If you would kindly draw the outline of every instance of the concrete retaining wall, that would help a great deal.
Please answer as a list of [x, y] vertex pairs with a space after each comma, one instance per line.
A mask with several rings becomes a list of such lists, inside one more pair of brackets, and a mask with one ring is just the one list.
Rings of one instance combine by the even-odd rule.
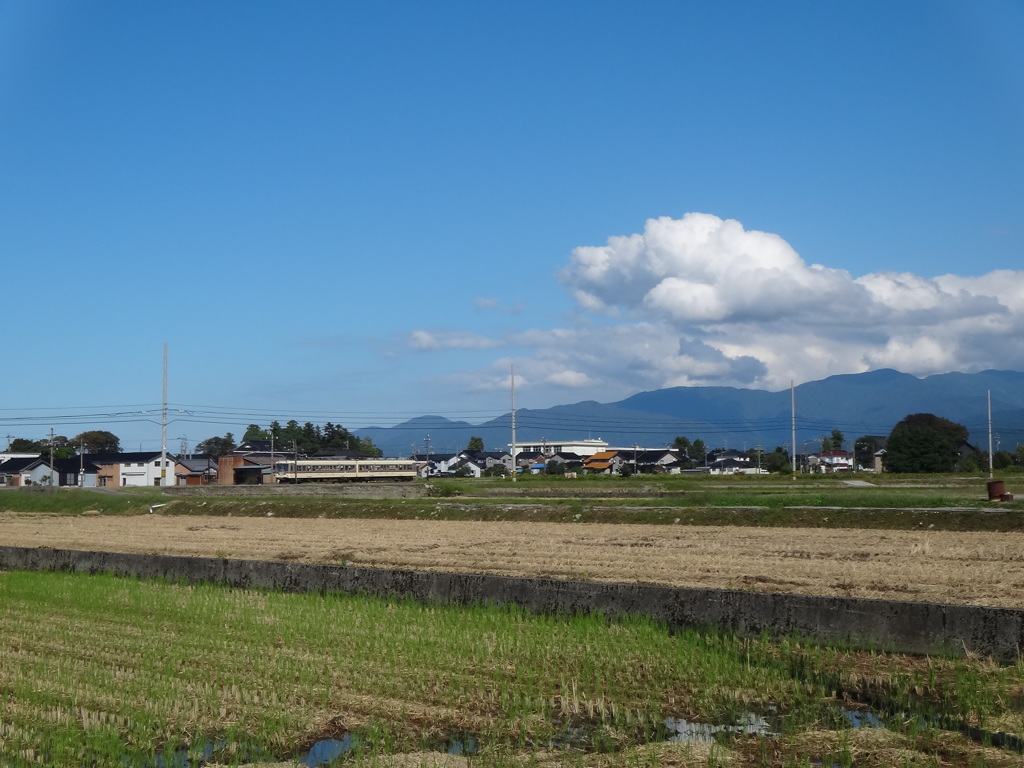
[[12, 570], [40, 570], [88, 573], [107, 572], [124, 576], [216, 583], [241, 588], [261, 588], [300, 592], [336, 592], [388, 597], [410, 597], [419, 601], [459, 604], [515, 604], [536, 612], [573, 613], [599, 611], [612, 617], [638, 613], [666, 623], [672, 628], [713, 626], [732, 633], [782, 635], [795, 632], [820, 642], [845, 641], [859, 647], [873, 647], [915, 654], [976, 652], [1003, 660], [1014, 660], [1024, 643], [1024, 611], [1000, 608], [717, 590], [688, 589], [653, 585], [569, 581], [291, 563], [13, 547], [0, 547], [0, 568]]

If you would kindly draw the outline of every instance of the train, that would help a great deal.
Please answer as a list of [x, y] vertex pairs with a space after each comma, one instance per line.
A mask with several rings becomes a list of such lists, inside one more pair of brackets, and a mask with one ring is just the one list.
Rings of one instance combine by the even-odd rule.
[[412, 481], [418, 477], [419, 463], [410, 460], [374, 458], [370, 459], [351, 459], [332, 457], [318, 457], [305, 459], [276, 461], [273, 470], [276, 482], [282, 484], [289, 484], [311, 482], [331, 482]]

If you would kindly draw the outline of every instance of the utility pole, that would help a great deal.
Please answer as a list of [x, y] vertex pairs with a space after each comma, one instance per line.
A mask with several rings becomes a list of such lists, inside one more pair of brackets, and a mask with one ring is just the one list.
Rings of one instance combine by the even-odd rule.
[[52, 426], [50, 430], [49, 451], [49, 482], [51, 489], [54, 485], [54, 472], [53, 468], [54, 456], [54, 431]]
[[988, 434], [989, 474], [989, 479], [992, 480], [994, 476], [993, 449], [992, 419], [991, 404], [991, 390], [988, 390], [987, 395]]
[[168, 349], [167, 341], [163, 346], [163, 387], [162, 408], [161, 431], [161, 451], [159, 485], [164, 487], [166, 478], [167, 452], [167, 391]]
[[512, 464], [512, 482], [516, 482], [518, 473], [516, 443], [516, 419], [514, 363], [510, 367], [510, 385], [511, 407], [511, 442]]
[[793, 452], [791, 458], [791, 470], [792, 478], [795, 482], [797, 478], [796, 448], [797, 444], [796, 439], [795, 401], [795, 388], [794, 383], [791, 379], [791, 436], [793, 447]]

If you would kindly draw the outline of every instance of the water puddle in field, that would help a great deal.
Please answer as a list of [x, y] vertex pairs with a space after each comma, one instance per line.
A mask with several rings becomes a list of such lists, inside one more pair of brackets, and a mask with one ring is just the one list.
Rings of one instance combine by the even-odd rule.
[[840, 711], [842, 715], [853, 728], [898, 728], [900, 724], [907, 725], [913, 723], [920, 729], [931, 728], [961, 734], [975, 742], [1019, 753], [1024, 754], [1024, 740], [1019, 735], [979, 728], [961, 720], [946, 716], [936, 715], [927, 716], [905, 712], [888, 713], [881, 716], [866, 710], [854, 710], [843, 707]]
[[770, 723], [763, 717], [748, 712], [744, 717], [732, 724], [726, 725], [719, 725], [704, 723], [693, 723], [681, 718], [666, 717], [663, 722], [668, 735], [664, 740], [670, 742], [714, 742], [719, 734], [740, 735], [778, 735], [779, 727]]
[[[244, 762], [273, 761], [282, 759], [257, 746], [220, 741], [206, 743], [202, 749], [183, 749], [142, 759], [125, 757], [121, 761], [122, 768], [200, 768], [230, 750], [232, 759]], [[777, 735], [779, 729], [764, 718], [751, 713], [732, 724], [691, 723], [681, 718], [665, 717], [644, 740], [676, 742], [713, 742], [717, 734], [746, 734]], [[590, 752], [600, 749], [599, 724], [584, 720], [561, 721], [556, 733], [545, 739], [527, 739], [522, 746], [581, 752]], [[339, 758], [359, 747], [364, 742], [359, 734], [347, 733], [341, 738], [330, 738], [317, 741], [303, 755], [294, 755], [290, 758], [306, 768], [318, 768], [329, 765]], [[457, 731], [437, 740], [426, 746], [432, 752], [471, 756], [478, 753], [480, 746], [478, 734]]]
[[337, 758], [355, 748], [360, 742], [350, 732], [341, 739], [325, 739], [314, 743], [307, 754], [299, 760], [300, 765], [312, 767], [328, 765]]
[[876, 715], [869, 711], [852, 710], [844, 707], [840, 710], [844, 719], [854, 728], [885, 728], [886, 724]]
[[[782, 732], [782, 715], [774, 712], [764, 716], [748, 712], [732, 723], [720, 724], [687, 721], [683, 718], [668, 716], [648, 727], [640, 738], [647, 742], [708, 743], [734, 736], [779, 736]], [[121, 762], [122, 768], [199, 768], [230, 751], [232, 760], [244, 762], [281, 760], [257, 745], [220, 742], [206, 742], [202, 749], [181, 750], [138, 760], [125, 756]], [[542, 739], [527, 739], [519, 746], [582, 752], [603, 751], [601, 723], [574, 718], [556, 723], [557, 729], [552, 736]], [[364, 744], [360, 734], [345, 733], [343, 737], [324, 739], [316, 742], [303, 755], [293, 755], [290, 759], [307, 768], [319, 768], [330, 764]], [[479, 735], [467, 732], [453, 732], [430, 743], [425, 749], [435, 752], [471, 756], [477, 754], [480, 748]], [[1024, 751], [1021, 739], [1011, 735], [930, 722], [931, 726], [963, 733], [974, 739], [1019, 752]], [[868, 711], [840, 707], [839, 714], [851, 728], [887, 728], [889, 717]], [[923, 719], [922, 726], [929, 726], [929, 721]], [[905, 717], [901, 715], [897, 719], [905, 721]]]
[[260, 747], [250, 744], [229, 743], [225, 741], [218, 742], [206, 742], [202, 749], [181, 749], [149, 757], [137, 758], [126, 756], [121, 759], [122, 768], [195, 768], [206, 764], [214, 758], [215, 753], [230, 751], [233, 758], [243, 762], [271, 761], [274, 757], [268, 752]]

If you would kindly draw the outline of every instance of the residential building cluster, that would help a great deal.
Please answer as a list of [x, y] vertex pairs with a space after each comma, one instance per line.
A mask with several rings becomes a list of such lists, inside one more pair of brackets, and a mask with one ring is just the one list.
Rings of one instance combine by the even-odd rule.
[[[255, 440], [242, 443], [230, 455], [219, 457], [162, 455], [161, 451], [84, 454], [69, 458], [51, 459], [45, 455], [0, 453], [0, 482], [11, 486], [122, 487], [258, 484], [274, 482], [273, 469], [275, 462], [292, 455], [276, 451], [270, 441]], [[735, 474], [767, 474], [755, 455], [732, 449], [713, 449], [698, 463], [682, 451], [670, 448], [651, 448], [639, 446], [614, 447], [599, 439], [588, 438], [584, 440], [523, 442], [504, 451], [465, 450], [454, 453], [414, 454], [422, 478], [452, 476], [479, 477], [486, 474], [534, 473], [645, 474], [705, 473], [714, 475]], [[802, 470], [812, 472], [850, 471], [854, 465], [852, 454], [839, 450], [799, 457]], [[881, 471], [881, 451], [876, 456], [874, 471]]]

